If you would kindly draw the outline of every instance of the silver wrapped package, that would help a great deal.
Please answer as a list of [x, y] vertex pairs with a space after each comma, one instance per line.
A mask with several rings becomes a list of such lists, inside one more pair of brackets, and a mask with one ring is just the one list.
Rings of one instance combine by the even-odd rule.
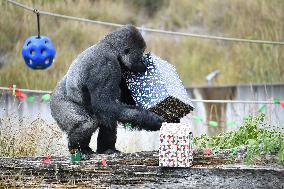
[[194, 109], [194, 107], [176, 71], [175, 67], [159, 57], [152, 53], [146, 53], [143, 60], [147, 67], [146, 72], [142, 73], [131, 73], [126, 74], [126, 83], [128, 88], [131, 92], [132, 97], [137, 105], [156, 113], [162, 117], [167, 122], [173, 122], [171, 123], [179, 122], [180, 119]]

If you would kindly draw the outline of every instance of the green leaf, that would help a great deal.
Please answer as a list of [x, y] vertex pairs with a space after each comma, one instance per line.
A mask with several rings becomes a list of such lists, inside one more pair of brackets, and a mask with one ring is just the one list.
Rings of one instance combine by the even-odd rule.
[[80, 161], [81, 160], [81, 156], [79, 150], [78, 150], [73, 154], [71, 154], [71, 161]]
[[266, 109], [266, 106], [264, 105], [262, 105], [258, 111], [258, 112], [263, 113], [265, 113]]
[[26, 98], [26, 101], [29, 102], [34, 102], [34, 101], [36, 97], [34, 96], [30, 96]]
[[233, 148], [231, 152], [231, 153], [233, 156], [237, 155], [237, 148]]
[[133, 127], [132, 126], [131, 123], [125, 123], [123, 124], [124, 128], [125, 128], [129, 129]]
[[203, 120], [201, 116], [194, 115], [193, 114], [192, 119], [198, 122], [202, 122]]
[[208, 124], [213, 127], [217, 127], [218, 126], [218, 122], [214, 121], [209, 121]]
[[49, 101], [51, 97], [51, 95], [50, 94], [46, 94], [42, 96], [41, 99], [43, 101]]
[[247, 121], [245, 122], [250, 121], [252, 120], [252, 116], [250, 115], [244, 117], [244, 121]]
[[279, 104], [280, 102], [280, 98], [279, 97], [277, 98], [273, 98], [273, 103], [275, 104]]
[[258, 142], [256, 140], [252, 139], [248, 139], [248, 145], [252, 146], [256, 144]]

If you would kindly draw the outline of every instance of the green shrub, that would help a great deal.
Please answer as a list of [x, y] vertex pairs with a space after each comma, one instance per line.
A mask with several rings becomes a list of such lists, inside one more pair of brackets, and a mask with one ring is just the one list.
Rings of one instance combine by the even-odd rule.
[[231, 149], [235, 149], [243, 146], [247, 146], [246, 162], [252, 163], [255, 158], [263, 156], [269, 154], [277, 154], [278, 160], [284, 162], [284, 134], [273, 128], [269, 125], [265, 124], [264, 120], [265, 114], [261, 113], [257, 116], [249, 116], [238, 130], [231, 132], [227, 133], [223, 133], [216, 136], [210, 137], [203, 135], [194, 139], [196, 147], [201, 149], [206, 148], [211, 148], [215, 150]]

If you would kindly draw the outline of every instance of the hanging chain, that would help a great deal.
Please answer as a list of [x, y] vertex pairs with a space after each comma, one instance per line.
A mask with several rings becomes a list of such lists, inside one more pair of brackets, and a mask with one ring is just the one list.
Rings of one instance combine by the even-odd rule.
[[37, 26], [38, 34], [38, 38], [40, 38], [40, 20], [39, 15], [40, 17], [39, 11], [36, 9], [34, 9], [34, 13], [38, 14], [37, 15]]

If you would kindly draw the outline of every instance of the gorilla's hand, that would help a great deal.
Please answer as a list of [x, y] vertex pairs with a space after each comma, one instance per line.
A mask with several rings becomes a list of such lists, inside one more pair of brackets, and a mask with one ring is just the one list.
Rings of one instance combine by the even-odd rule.
[[154, 113], [146, 110], [142, 112], [143, 120], [144, 123], [141, 126], [143, 129], [151, 131], [156, 131], [160, 129], [162, 124], [163, 120], [161, 117]]

